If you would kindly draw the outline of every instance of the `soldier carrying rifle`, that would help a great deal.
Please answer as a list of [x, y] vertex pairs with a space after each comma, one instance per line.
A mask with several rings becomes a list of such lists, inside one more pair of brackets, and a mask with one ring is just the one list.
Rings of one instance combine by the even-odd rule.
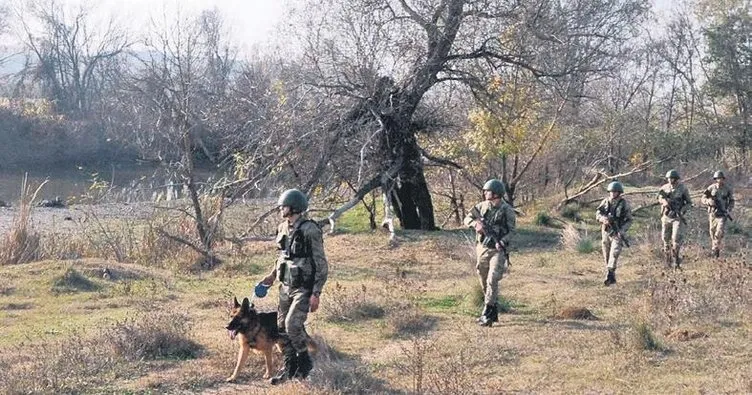
[[731, 211], [734, 207], [735, 202], [732, 189], [725, 183], [725, 177], [723, 171], [716, 171], [712, 178], [716, 181], [705, 189], [701, 202], [707, 206], [709, 223], [709, 230], [711, 241], [711, 252], [714, 257], [719, 257], [720, 253], [720, 247], [725, 231], [726, 220], [732, 221]]
[[658, 196], [658, 200], [661, 205], [661, 214], [663, 249], [665, 259], [667, 266], [673, 263], [675, 268], [680, 268], [681, 259], [680, 252], [683, 236], [683, 229], [686, 225], [686, 221], [683, 217], [685, 209], [691, 205], [690, 195], [688, 190], [684, 184], [679, 182], [680, 177], [678, 171], [671, 169], [666, 175], [668, 182], [659, 189]]
[[596, 211], [596, 219], [601, 223], [602, 247], [603, 256], [607, 269], [607, 276], [604, 282], [605, 287], [616, 283], [616, 274], [617, 262], [621, 252], [623, 245], [629, 247], [628, 242], [624, 235], [629, 228], [632, 222], [632, 218], [631, 209], [628, 203], [622, 196], [624, 191], [623, 186], [620, 182], [614, 181], [608, 185], [607, 190], [610, 195], [601, 202]]
[[478, 321], [481, 326], [489, 326], [498, 321], [498, 311], [497, 300], [499, 292], [499, 283], [508, 265], [509, 256], [507, 250], [509, 244], [508, 239], [516, 224], [516, 216], [513, 208], [502, 199], [505, 189], [504, 183], [496, 179], [491, 179], [484, 184], [483, 189], [484, 200], [476, 205], [468, 214], [464, 220], [464, 224], [476, 230], [476, 268], [484, 294], [484, 309]]

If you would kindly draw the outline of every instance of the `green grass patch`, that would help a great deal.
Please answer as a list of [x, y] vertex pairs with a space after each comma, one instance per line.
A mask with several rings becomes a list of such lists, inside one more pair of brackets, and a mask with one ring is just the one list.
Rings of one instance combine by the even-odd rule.
[[446, 295], [446, 296], [434, 298], [430, 297], [423, 298], [420, 302], [421, 306], [426, 309], [430, 311], [438, 311], [455, 310], [459, 306], [460, 306], [463, 300], [462, 296], [452, 295]]
[[579, 253], [584, 254], [588, 254], [593, 253], [596, 249], [595, 243], [590, 237], [584, 237], [578, 241], [574, 249]]

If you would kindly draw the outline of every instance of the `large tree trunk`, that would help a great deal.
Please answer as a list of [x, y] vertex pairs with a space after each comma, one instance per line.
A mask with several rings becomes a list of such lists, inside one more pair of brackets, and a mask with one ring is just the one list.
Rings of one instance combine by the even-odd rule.
[[433, 208], [432, 199], [425, 179], [420, 150], [416, 140], [414, 132], [410, 129], [410, 117], [405, 114], [400, 114], [393, 117], [386, 116], [382, 118], [384, 129], [380, 143], [382, 152], [387, 154], [386, 160], [382, 163], [383, 169], [382, 188], [401, 223], [403, 229], [436, 230]]

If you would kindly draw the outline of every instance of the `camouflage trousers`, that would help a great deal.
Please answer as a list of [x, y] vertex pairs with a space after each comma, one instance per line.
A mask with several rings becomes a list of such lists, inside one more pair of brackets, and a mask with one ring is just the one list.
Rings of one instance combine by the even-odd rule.
[[298, 352], [302, 352], [307, 350], [307, 334], [304, 326], [310, 307], [311, 290], [300, 288], [291, 288], [286, 285], [282, 284], [279, 289], [278, 324], [280, 331], [286, 331], [293, 347]]
[[661, 234], [663, 242], [663, 251], [667, 253], [671, 252], [677, 255], [682, 245], [683, 237], [684, 225], [679, 218], [671, 218], [665, 215], [661, 217], [662, 229]]
[[726, 217], [717, 217], [713, 214], [709, 214], [709, 232], [711, 240], [711, 246], [712, 250], [719, 250], [722, 241], [725, 233]]
[[602, 230], [602, 239], [601, 243], [602, 249], [602, 253], [607, 269], [616, 269], [618, 259], [622, 251], [623, 244], [622, 240], [618, 237], [609, 235], [609, 232]]
[[499, 283], [503, 275], [507, 268], [507, 263], [503, 253], [495, 249], [490, 249], [485, 247], [481, 244], [476, 244], [476, 253], [477, 259], [476, 264], [476, 268], [484, 295], [484, 301], [485, 305], [495, 305], [499, 292]]

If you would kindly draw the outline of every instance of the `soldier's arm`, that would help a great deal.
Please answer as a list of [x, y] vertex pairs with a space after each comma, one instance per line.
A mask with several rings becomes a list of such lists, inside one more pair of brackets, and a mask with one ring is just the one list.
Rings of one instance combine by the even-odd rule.
[[607, 216], [603, 215], [602, 213], [604, 210], [608, 205], [608, 199], [604, 199], [597, 208], [596, 211], [596, 220], [601, 223], [608, 220]]
[[516, 227], [516, 215], [513, 208], [509, 205], [505, 205], [505, 209], [506, 229], [509, 231], [505, 235], [501, 237], [501, 241], [506, 244], [508, 244], [508, 242], [511, 237], [512, 233]]
[[307, 227], [306, 231], [306, 235], [309, 239], [311, 250], [311, 255], [315, 265], [314, 282], [312, 291], [313, 295], [319, 296], [328, 278], [328, 262], [325, 255], [323, 240], [323, 234], [320, 228], [316, 225]]
[[683, 193], [684, 206], [691, 206], [692, 204], [691, 198], [690, 196], [689, 189], [688, 189], [685, 184], [684, 188]]
[[475, 226], [475, 222], [477, 219], [476, 213], [480, 213], [480, 204], [478, 204], [474, 206], [472, 210], [470, 210], [464, 219], [463, 222], [467, 227], [474, 228]]
[[669, 204], [668, 200], [666, 198], [667, 194], [663, 186], [659, 189], [657, 196], [658, 202], [663, 206], [668, 206]]
[[701, 203], [708, 206], [713, 206], [714, 204], [714, 199], [712, 198], [712, 194], [711, 187], [708, 187], [703, 193], [701, 199]]
[[624, 217], [623, 221], [621, 225], [620, 232], [624, 233], [627, 232], [631, 225], [633, 220], [631, 207], [627, 201], [625, 199], [624, 204]]

